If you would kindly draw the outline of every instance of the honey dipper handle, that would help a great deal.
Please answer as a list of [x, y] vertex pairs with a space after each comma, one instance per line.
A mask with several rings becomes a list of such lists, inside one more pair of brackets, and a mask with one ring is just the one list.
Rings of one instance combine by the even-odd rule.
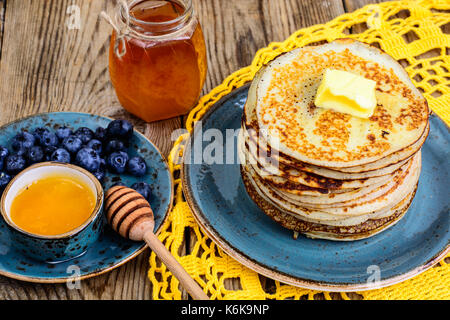
[[156, 254], [179, 281], [191, 296], [194, 300], [209, 300], [208, 296], [204, 293], [202, 289], [191, 277], [181, 265], [173, 256], [152, 231], [144, 233], [144, 239], [148, 245]]

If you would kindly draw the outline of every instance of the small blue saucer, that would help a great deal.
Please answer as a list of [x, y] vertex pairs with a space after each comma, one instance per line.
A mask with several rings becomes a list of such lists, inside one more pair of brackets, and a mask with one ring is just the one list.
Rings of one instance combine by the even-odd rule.
[[[450, 179], [450, 139], [449, 128], [435, 114], [430, 118], [431, 131], [422, 149], [422, 169], [418, 189], [410, 209], [396, 225], [368, 239], [349, 242], [341, 242], [310, 239], [300, 235], [297, 239], [293, 239], [293, 232], [283, 228], [263, 213], [248, 195], [241, 179], [240, 168], [236, 156], [236, 134], [233, 141], [225, 141], [225, 137], [233, 137], [227, 129], [236, 129], [240, 128], [243, 107], [247, 98], [248, 84], [230, 93], [211, 107], [201, 120], [202, 132], [196, 129], [185, 149], [185, 162], [182, 174], [184, 193], [197, 221], [209, 237], [228, 254], [244, 265], [270, 278], [293, 285], [311, 289], [331, 291], [349, 291], [373, 289], [394, 284], [412, 277], [426, 270], [443, 258], [449, 251], [450, 231], [450, 195], [448, 186]], [[234, 148], [223, 148], [223, 164], [195, 163], [194, 152], [189, 152], [191, 147], [203, 146], [202, 151], [213, 142], [202, 135], [209, 129], [213, 133], [221, 132], [226, 146], [234, 144]], [[232, 150], [234, 155], [226, 154]]]
[[[60, 283], [76, 277], [83, 279], [98, 275], [109, 271], [119, 266], [140, 254], [146, 247], [145, 242], [136, 242], [125, 239], [116, 234], [103, 219], [103, 230], [98, 241], [91, 246], [85, 253], [78, 257], [61, 263], [50, 264], [34, 260], [23, 254], [12, 245], [10, 237], [10, 232], [2, 218], [0, 224], [0, 275], [24, 281], [47, 283]], [[152, 191], [150, 204], [154, 212], [155, 222], [155, 232], [157, 233], [163, 224], [171, 208], [173, 196], [173, 187], [172, 178], [167, 163], [157, 148], [143, 135], [135, 131], [130, 143], [129, 152], [130, 156], [141, 155], [146, 161], [148, 170], [145, 176], [138, 178], [126, 174], [116, 175], [108, 173], [102, 185], [105, 191], [114, 184], [120, 181], [129, 186], [138, 181], [144, 181], [150, 184]], [[62, 125], [75, 129], [82, 127], [94, 129], [99, 126], [106, 127], [111, 119], [95, 115], [71, 112], [58, 112], [34, 115], [8, 124], [0, 128], [0, 145], [10, 148], [9, 140], [22, 129], [30, 131], [37, 127], [57, 128]]]

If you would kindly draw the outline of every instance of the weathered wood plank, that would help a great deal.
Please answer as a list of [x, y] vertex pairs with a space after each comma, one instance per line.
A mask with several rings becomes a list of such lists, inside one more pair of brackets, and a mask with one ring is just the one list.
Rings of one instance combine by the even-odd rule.
[[370, 4], [374, 4], [384, 2], [388, 0], [343, 0], [344, 5], [346, 12], [352, 12], [366, 5]]
[[205, 88], [206, 92], [218, 85], [231, 73], [250, 64], [257, 50], [266, 46], [271, 42], [284, 40], [297, 29], [314, 24], [325, 22], [343, 13], [344, 9], [341, 1], [333, 0], [320, 1], [312, 0], [294, 0], [276, 1], [258, 0], [236, 1], [204, 0], [195, 0], [196, 11], [199, 14], [206, 40], [208, 60], [208, 73]]
[[1, 58], [2, 46], [3, 34], [4, 24], [5, 10], [6, 0], [0, 0], [0, 60]]
[[[166, 138], [172, 130], [181, 126], [181, 122], [176, 119], [149, 125], [145, 129], [143, 122], [123, 111], [118, 102], [109, 79], [108, 66], [108, 52], [111, 27], [97, 16], [103, 10], [112, 10], [114, 1], [68, 1], [22, 1], [12, 0], [7, 2], [2, 63], [2, 73], [3, 79], [0, 91], [3, 111], [0, 116], [0, 124], [31, 114], [52, 111], [79, 111], [115, 117], [126, 117], [132, 119], [139, 129], [146, 132], [167, 156], [172, 145]], [[80, 29], [69, 29], [68, 24], [71, 12], [69, 6], [78, 6], [80, 14]], [[16, 39], [27, 39], [21, 42]]]
[[[173, 130], [182, 126], [179, 118], [147, 125], [122, 110], [109, 80], [108, 67], [108, 50], [111, 27], [97, 17], [101, 10], [111, 10], [115, 2], [109, 1], [64, 0], [58, 1], [28, 1], [8, 0], [6, 7], [1, 65], [2, 80], [0, 84], [0, 98], [1, 104], [0, 123], [3, 124], [30, 114], [51, 111], [79, 111], [115, 117], [125, 117], [131, 119], [138, 129], [143, 132], [167, 155], [171, 147], [171, 141], [167, 138]], [[148, 258], [148, 251], [132, 261], [108, 274], [81, 282], [81, 290], [68, 290], [65, 285], [39, 285], [0, 278], [0, 298], [7, 299], [149, 299], [151, 295], [151, 283], [147, 280]], [[73, 4], [80, 9], [80, 29], [68, 29], [67, 24], [69, 18], [68, 9]]]

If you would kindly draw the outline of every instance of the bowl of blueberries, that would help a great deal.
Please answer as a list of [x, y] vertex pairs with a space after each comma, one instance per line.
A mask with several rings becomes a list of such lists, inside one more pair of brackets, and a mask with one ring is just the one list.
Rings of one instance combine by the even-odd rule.
[[[122, 119], [115, 120], [97, 115], [75, 112], [54, 112], [34, 115], [0, 126], [0, 197], [13, 178], [25, 169], [38, 163], [47, 162], [67, 163], [84, 168], [99, 180], [105, 191], [115, 185], [123, 185], [134, 189], [144, 196], [149, 202], [154, 214], [155, 224], [154, 232], [158, 234], [167, 219], [172, 203], [174, 190], [172, 176], [166, 161], [157, 148], [143, 135], [137, 131], [129, 121]], [[4, 220], [0, 218], [0, 274], [10, 277], [28, 281], [57, 283], [66, 281], [70, 276], [67, 271], [71, 264], [75, 263], [80, 269], [80, 278], [87, 278], [110, 270], [135, 257], [146, 248], [145, 242], [137, 242], [123, 238], [111, 229], [103, 214], [101, 232], [97, 241], [81, 256], [74, 261], [60, 262], [49, 267], [46, 263], [33, 259], [14, 247], [11, 234]]]

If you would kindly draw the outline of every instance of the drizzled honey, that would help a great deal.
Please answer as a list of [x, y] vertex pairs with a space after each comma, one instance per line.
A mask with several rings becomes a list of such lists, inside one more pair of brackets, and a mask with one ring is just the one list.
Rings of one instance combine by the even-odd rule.
[[130, 6], [129, 13], [130, 18], [129, 27], [140, 33], [153, 38], [149, 39], [142, 39], [138, 37], [126, 37], [124, 42], [118, 43], [118, 50], [125, 52], [121, 58], [117, 55], [115, 49], [117, 33], [113, 31], [110, 48], [110, 77], [121, 105], [129, 112], [148, 122], [169, 118], [185, 114], [193, 107], [199, 98], [206, 74], [206, 54], [204, 40], [200, 25], [192, 14], [192, 7], [187, 8], [177, 1], [148, 1], [136, 1]]

